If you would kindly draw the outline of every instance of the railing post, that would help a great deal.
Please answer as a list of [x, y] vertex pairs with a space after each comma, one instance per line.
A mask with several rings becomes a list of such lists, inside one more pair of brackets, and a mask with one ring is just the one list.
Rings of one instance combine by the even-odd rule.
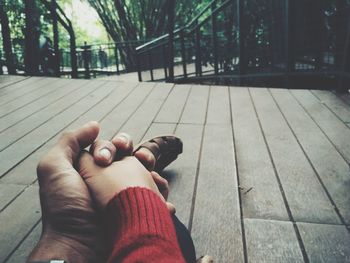
[[118, 49], [118, 45], [119, 44], [115, 43], [115, 50], [114, 48], [115, 56], [116, 68], [118, 76], [120, 73], [119, 66], [119, 62]]
[[217, 76], [219, 72], [218, 65], [218, 50], [217, 31], [217, 19], [216, 14], [213, 13], [216, 8], [216, 1], [214, 1], [211, 6], [212, 16], [212, 31], [213, 49], [214, 67], [214, 71], [216, 76]]
[[58, 25], [57, 16], [57, 5], [56, 0], [52, 0], [51, 3], [52, 18], [53, 28], [53, 39], [54, 45], [55, 63], [55, 73], [58, 78], [60, 75], [60, 60], [59, 41]]
[[153, 66], [152, 57], [151, 50], [149, 50], [148, 53], [148, 59], [150, 71], [151, 81], [154, 81], [153, 70]]
[[138, 74], [138, 78], [139, 82], [142, 82], [142, 77], [141, 68], [139, 56], [142, 55], [136, 51], [136, 61]]
[[187, 78], [187, 69], [186, 52], [185, 45], [184, 32], [182, 29], [180, 32], [181, 54], [182, 58], [183, 72], [184, 78]]
[[[349, 70], [350, 50], [350, 18], [348, 21], [346, 37], [343, 54], [343, 61], [341, 70], [339, 70], [340, 74], [338, 84], [338, 92], [342, 93], [346, 93], [349, 86], [350, 85], [346, 86], [345, 83], [348, 84], [349, 84], [349, 80], [347, 83], [345, 80], [345, 76], [347, 69]], [[348, 13], [350, 12], [348, 11], [347, 11]], [[346, 78], [349, 79], [349, 77]]]
[[200, 40], [201, 36], [200, 33], [200, 29], [198, 25], [198, 19], [195, 24], [196, 24], [195, 35], [196, 42], [195, 40], [196, 46], [196, 76], [200, 76], [202, 75], [201, 60], [201, 47]]
[[1, 49], [0, 50], [0, 75], [3, 75], [3, 63]]
[[167, 59], [166, 48], [165, 43], [162, 47], [163, 63], [164, 73], [165, 79], [166, 81], [168, 77], [167, 68]]
[[243, 76], [246, 72], [246, 67], [245, 46], [245, 41], [244, 20], [244, 0], [237, 0], [237, 7], [238, 27], [238, 39], [239, 43], [238, 47], [239, 61], [239, 85], [243, 86], [243, 81], [242, 74]]
[[291, 83], [290, 74], [294, 71], [295, 67], [295, 61], [294, 46], [295, 44], [294, 39], [294, 26], [293, 19], [295, 16], [295, 5], [294, 0], [285, 0], [285, 10], [286, 14], [285, 23], [285, 58], [286, 62], [285, 81], [285, 88], [289, 88]]
[[87, 42], [84, 42], [83, 51], [83, 56], [85, 72], [85, 79], [90, 79], [90, 75], [89, 62], [89, 45], [88, 47]]
[[169, 1], [168, 10], [168, 32], [169, 36], [168, 43], [169, 56], [168, 57], [169, 61], [168, 66], [169, 64], [169, 75], [168, 80], [169, 82], [173, 82], [174, 80], [174, 24], [175, 8], [176, 0], [171, 0]]

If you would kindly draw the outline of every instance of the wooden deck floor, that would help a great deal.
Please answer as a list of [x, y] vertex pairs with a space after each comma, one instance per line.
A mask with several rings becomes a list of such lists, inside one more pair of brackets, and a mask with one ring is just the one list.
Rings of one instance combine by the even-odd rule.
[[0, 262], [22, 262], [38, 239], [41, 231], [41, 217], [35, 168], [39, 159], [55, 142], [62, 131], [77, 127], [90, 120], [98, 120], [102, 125], [102, 138], [111, 138], [119, 131], [129, 132], [136, 141], [158, 134], [175, 133], [184, 140], [184, 154], [164, 172], [170, 181], [171, 189], [170, 200], [177, 206], [177, 215], [190, 228], [197, 250], [197, 255], [210, 254], [219, 262], [350, 262], [350, 169], [350, 112], [349, 97], [339, 98], [329, 91], [226, 87], [220, 86], [179, 85], [91, 80], [73, 80], [33, 77], [29, 78], [0, 76]]

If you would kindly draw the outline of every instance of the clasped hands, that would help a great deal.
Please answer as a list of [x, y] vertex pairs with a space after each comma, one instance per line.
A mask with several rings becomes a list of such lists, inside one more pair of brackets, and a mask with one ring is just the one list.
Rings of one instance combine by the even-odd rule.
[[[137, 186], [147, 188], [158, 194], [165, 203], [168, 195], [168, 182], [152, 170], [155, 163], [153, 156], [141, 152], [132, 157], [133, 149], [131, 137], [125, 134], [118, 135], [111, 141], [96, 140], [100, 129], [98, 122], [89, 122], [77, 130], [63, 134], [57, 143], [41, 160], [38, 165], [37, 171], [40, 189], [40, 198], [42, 210], [42, 222], [43, 226], [41, 238], [27, 260], [34, 261], [56, 259], [63, 259], [69, 262], [82, 263], [95, 262], [105, 262], [109, 255], [110, 244], [106, 244], [107, 240], [104, 235], [102, 212], [112, 197], [127, 188]], [[170, 212], [174, 214], [175, 210], [172, 204], [166, 203]], [[82, 150], [90, 145], [90, 153]]]

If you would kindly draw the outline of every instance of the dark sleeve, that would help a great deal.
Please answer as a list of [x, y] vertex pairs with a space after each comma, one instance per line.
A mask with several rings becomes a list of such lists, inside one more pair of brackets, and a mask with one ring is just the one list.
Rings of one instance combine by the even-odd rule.
[[152, 191], [145, 188], [136, 187], [134, 188], [129, 188], [121, 192], [112, 199], [107, 206], [106, 213], [109, 218], [107, 227], [111, 230], [112, 241], [114, 245], [112, 253], [108, 261], [109, 263], [118, 262], [185, 262], [182, 255], [176, 236], [174, 225], [167, 207], [157, 194]]

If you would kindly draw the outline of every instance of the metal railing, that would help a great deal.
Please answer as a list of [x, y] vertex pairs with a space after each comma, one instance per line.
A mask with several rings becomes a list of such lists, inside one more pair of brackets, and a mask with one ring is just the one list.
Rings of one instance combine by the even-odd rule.
[[[345, 89], [350, 77], [349, 53], [350, 49], [350, 27], [349, 4], [345, 0], [343, 5], [337, 6], [331, 1], [315, 1], [311, 0], [297, 1], [287, 0], [283, 1], [273, 0], [254, 1], [234, 0], [223, 1], [215, 0], [209, 4], [189, 23], [184, 27], [174, 30], [172, 39], [167, 34], [136, 48], [139, 80], [165, 81], [174, 82], [229, 83], [237, 85], [278, 86], [303, 88], [307, 87], [320, 88], [338, 85], [340, 89]], [[169, 42], [173, 44], [173, 52], [169, 47]], [[174, 71], [173, 77], [168, 73]], [[173, 67], [169, 62], [173, 62]]]
[[[135, 53], [135, 48], [141, 44], [145, 43], [147, 41], [130, 41], [124, 42], [88, 45], [86, 42], [84, 46], [78, 46], [76, 51], [77, 55], [78, 75], [86, 78], [95, 77], [98, 75], [106, 75], [119, 74], [129, 72], [136, 71], [137, 67]], [[68, 75], [71, 73], [70, 52], [69, 50], [61, 50], [60, 53], [61, 57], [60, 62], [61, 60], [60, 70], [62, 75]]]

